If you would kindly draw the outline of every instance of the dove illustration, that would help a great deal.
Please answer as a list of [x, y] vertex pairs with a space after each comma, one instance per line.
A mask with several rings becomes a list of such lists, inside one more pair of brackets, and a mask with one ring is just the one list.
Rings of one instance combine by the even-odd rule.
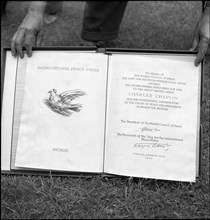
[[82, 109], [82, 105], [78, 103], [76, 104], [71, 104], [72, 100], [76, 99], [82, 96], [86, 95], [86, 93], [80, 90], [71, 90], [63, 92], [59, 94], [58, 94], [56, 89], [53, 89], [48, 91], [49, 95], [49, 98], [46, 98], [43, 100], [44, 102], [51, 110], [64, 116], [71, 116], [73, 112], [78, 112]]

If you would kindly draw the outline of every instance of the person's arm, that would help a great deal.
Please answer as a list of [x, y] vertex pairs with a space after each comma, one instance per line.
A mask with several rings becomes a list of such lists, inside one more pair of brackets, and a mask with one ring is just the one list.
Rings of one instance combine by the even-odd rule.
[[207, 0], [204, 11], [197, 25], [196, 26], [194, 34], [193, 42], [191, 50], [197, 50], [198, 52], [195, 62], [195, 66], [198, 66], [203, 59], [208, 49], [210, 40], [210, 2], [208, 1]]
[[24, 56], [23, 49], [25, 46], [27, 54], [30, 57], [32, 54], [32, 47], [35, 43], [38, 47], [37, 37], [39, 33], [42, 28], [44, 21], [44, 13], [47, 2], [45, 1], [31, 1], [29, 7], [28, 12], [19, 27], [17, 31], [12, 38], [11, 43], [11, 47], [12, 55], [14, 56], [19, 55], [22, 59]]

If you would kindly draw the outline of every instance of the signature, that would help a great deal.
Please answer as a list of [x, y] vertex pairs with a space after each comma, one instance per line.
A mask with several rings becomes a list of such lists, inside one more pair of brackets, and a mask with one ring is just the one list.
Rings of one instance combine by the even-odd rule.
[[154, 132], [161, 131], [157, 128], [143, 127], [140, 127], [136, 130], [142, 132]]
[[167, 143], [138, 143], [134, 144], [133, 148], [138, 148], [142, 149], [147, 148], [159, 148], [165, 150], [163, 151], [168, 151], [171, 145]]

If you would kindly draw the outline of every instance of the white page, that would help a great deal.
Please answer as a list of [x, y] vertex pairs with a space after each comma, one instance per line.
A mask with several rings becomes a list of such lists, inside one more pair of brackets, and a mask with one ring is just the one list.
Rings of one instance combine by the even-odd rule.
[[106, 137], [105, 172], [114, 174], [139, 177], [161, 179], [185, 181], [195, 181], [196, 171], [196, 148], [198, 109], [198, 92], [200, 67], [195, 67], [193, 63], [195, 56], [184, 57], [177, 59], [171, 59], [169, 58], [139, 55], [113, 55], [110, 59], [110, 64], [108, 80], [108, 97]]
[[[105, 104], [107, 65], [107, 56], [102, 54], [74, 53], [68, 53], [40, 52], [36, 51], [28, 61], [26, 73], [22, 113], [20, 123], [16, 159], [15, 166], [21, 167], [56, 170], [90, 172], [102, 172], [103, 162], [104, 133], [105, 113]], [[80, 96], [69, 104], [72, 108], [72, 114], [69, 116], [64, 116], [57, 112], [62, 112], [64, 104], [61, 109], [47, 106], [45, 100], [49, 102], [50, 94], [47, 92], [53, 88], [57, 90], [57, 95], [67, 91], [71, 91], [80, 90]], [[79, 104], [73, 110], [73, 104]], [[59, 101], [55, 100], [54, 104]]]
[[[16, 82], [14, 86], [13, 87], [15, 90], [14, 95], [15, 93], [14, 103], [14, 107], [11, 108], [14, 109], [13, 125], [12, 134], [12, 146], [11, 165], [11, 169], [14, 170], [23, 170], [23, 168], [17, 167], [15, 167], [15, 161], [16, 153], [18, 138], [20, 122], [22, 107], [24, 92], [25, 77], [28, 58], [28, 57], [26, 54], [23, 59], [18, 59], [17, 69], [15, 70], [16, 72]], [[91, 53], [96, 51], [69, 51], [63, 50], [65, 51], [53, 51], [53, 53], [59, 53], [57, 54], [64, 53], [84, 53], [86, 52]], [[28, 170], [30, 169], [26, 168], [24, 169]], [[9, 52], [10, 54], [12, 53], [10, 52]]]
[[1, 170], [6, 171], [10, 171], [10, 166], [11, 146], [12, 133], [13, 117], [14, 97], [15, 93], [14, 88], [15, 90], [16, 71], [17, 63], [18, 59], [12, 56], [10, 51], [7, 51], [6, 56], [5, 73], [4, 77], [3, 94], [2, 106], [1, 123]]
[[14, 166], [15, 162], [16, 151], [17, 147], [18, 136], [20, 123], [20, 119], [21, 115], [23, 98], [24, 92], [24, 85], [26, 69], [28, 57], [26, 56], [25, 55], [23, 59], [18, 58], [18, 63], [16, 71], [17, 71], [16, 76], [16, 82], [13, 88], [14, 88], [14, 93], [15, 95], [14, 100], [13, 115], [13, 119], [12, 139], [11, 141], [10, 139], [12, 148], [11, 157], [11, 169], [19, 169]]
[[[198, 93], [198, 108], [197, 113], [198, 111], [197, 124], [197, 136], [196, 153], [196, 177], [200, 176], [199, 175], [200, 163], [200, 116], [199, 112], [200, 113], [201, 89], [201, 74], [199, 74], [199, 78]], [[161, 53], [157, 54], [159, 53], [154, 54], [152, 53], [147, 53], [143, 52], [145, 53], [138, 53], [140, 55], [144, 55], [151, 57], [155, 57], [162, 58], [165, 60], [169, 60], [182, 61], [187, 62], [185, 61], [192, 62], [192, 56], [189, 56], [189, 54], [170, 54], [164, 53], [166, 54]], [[128, 52], [127, 55], [135, 55], [133, 54]], [[198, 70], [201, 72], [201, 65]], [[115, 52], [115, 54], [119, 54], [119, 52]], [[194, 57], [193, 59], [195, 59]]]

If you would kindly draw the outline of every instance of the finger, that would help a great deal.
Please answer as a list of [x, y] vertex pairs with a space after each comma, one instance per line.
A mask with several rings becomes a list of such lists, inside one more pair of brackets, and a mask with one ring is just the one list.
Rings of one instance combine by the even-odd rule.
[[206, 37], [201, 37], [201, 39], [198, 46], [198, 53], [197, 57], [195, 61], [195, 66], [198, 66], [205, 56], [206, 53], [208, 49], [209, 43], [209, 39], [205, 38]]
[[21, 27], [18, 31], [17, 38], [16, 36], [15, 46], [17, 51], [21, 58], [25, 57], [24, 56], [23, 49], [23, 44], [25, 36], [25, 29], [21, 29]]
[[30, 57], [32, 56], [32, 47], [34, 43], [35, 39], [35, 35], [32, 31], [31, 33], [27, 33], [25, 37], [25, 41], [24, 45], [26, 49], [26, 52], [29, 58]]
[[35, 45], [38, 47], [40, 47], [42, 44], [43, 39], [44, 35], [45, 34], [39, 34], [36, 39], [36, 41]]
[[11, 43], [11, 51], [13, 56], [16, 56], [16, 50], [15, 43], [17, 36], [18, 32], [16, 32], [12, 38]]
[[39, 47], [43, 44], [42, 43], [44, 37], [45, 27], [43, 27], [39, 33], [36, 39], [35, 45], [38, 47]]
[[25, 46], [27, 56], [30, 57], [32, 56], [32, 45], [28, 44], [30, 45], [24, 44], [24, 48]]
[[195, 28], [193, 39], [192, 47], [191, 47], [190, 51], [192, 51], [196, 50], [197, 46], [198, 46], [199, 38], [199, 24], [197, 24]]

